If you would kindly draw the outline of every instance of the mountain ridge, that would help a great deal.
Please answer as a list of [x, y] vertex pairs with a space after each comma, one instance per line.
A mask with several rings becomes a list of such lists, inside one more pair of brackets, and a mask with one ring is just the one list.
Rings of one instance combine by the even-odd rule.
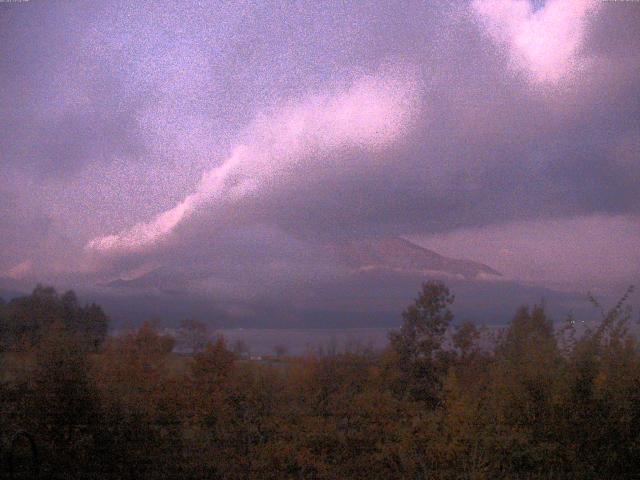
[[410, 273], [431, 273], [436, 272], [460, 277], [466, 279], [480, 279], [487, 276], [496, 277], [503, 276], [500, 272], [484, 264], [475, 261], [463, 259], [456, 259], [444, 256], [401, 237], [388, 237], [390, 238], [370, 239], [350, 243], [340, 247], [340, 253], [346, 263], [359, 271], [379, 269], [399, 271]]

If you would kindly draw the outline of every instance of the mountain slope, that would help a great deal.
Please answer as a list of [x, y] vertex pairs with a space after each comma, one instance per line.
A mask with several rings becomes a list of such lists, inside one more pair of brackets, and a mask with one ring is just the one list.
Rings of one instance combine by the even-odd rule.
[[405, 239], [399, 238], [384, 238], [354, 242], [340, 247], [338, 251], [344, 262], [358, 271], [381, 269], [399, 271], [409, 273], [430, 273], [437, 272], [466, 279], [477, 279], [487, 276], [501, 277], [501, 273], [486, 265], [473, 261], [449, 258], [415, 244]]

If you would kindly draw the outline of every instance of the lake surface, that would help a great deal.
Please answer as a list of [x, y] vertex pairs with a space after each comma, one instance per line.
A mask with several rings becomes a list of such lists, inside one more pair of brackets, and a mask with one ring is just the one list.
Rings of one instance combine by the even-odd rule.
[[383, 348], [388, 344], [387, 335], [390, 328], [363, 328], [341, 329], [220, 329], [215, 331], [213, 335], [222, 334], [225, 338], [230, 349], [239, 341], [243, 341], [249, 349], [250, 354], [254, 356], [273, 355], [276, 347], [283, 347], [288, 355], [302, 355], [309, 352], [316, 352], [320, 349], [325, 350], [343, 351], [347, 349], [366, 347], [378, 350]]

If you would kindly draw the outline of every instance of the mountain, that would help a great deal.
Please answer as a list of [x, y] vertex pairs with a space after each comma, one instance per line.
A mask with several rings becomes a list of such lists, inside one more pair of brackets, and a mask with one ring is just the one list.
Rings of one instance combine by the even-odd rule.
[[156, 288], [165, 291], [175, 290], [178, 286], [185, 287], [189, 285], [185, 283], [184, 278], [176, 272], [161, 266], [155, 266], [155, 267], [131, 274], [130, 272], [115, 279], [101, 283], [105, 286], [118, 289], [137, 289]]
[[479, 262], [450, 258], [401, 238], [379, 238], [330, 245], [314, 243], [299, 244], [296, 248], [264, 246], [264, 251], [246, 251], [242, 245], [232, 252], [219, 249], [226, 254], [195, 256], [190, 260], [167, 258], [138, 265], [108, 276], [88, 276], [74, 283], [52, 282], [60, 291], [73, 287], [84, 301], [97, 301], [113, 319], [115, 325], [131, 322], [137, 323], [149, 318], [162, 318], [169, 326], [184, 318], [197, 318], [219, 326], [240, 326], [248, 328], [344, 328], [398, 325], [403, 309], [412, 302], [423, 281], [442, 279], [456, 296], [454, 311], [457, 319], [496, 324], [505, 323], [520, 305], [544, 302], [551, 313], [560, 319], [571, 311], [580, 317], [588, 306], [584, 295], [555, 291], [537, 286], [522, 284]]
[[[501, 273], [484, 264], [468, 260], [449, 258], [415, 244], [404, 238], [390, 238], [370, 239], [347, 243], [314, 247], [326, 261], [351, 273], [388, 272], [417, 275], [437, 275], [452, 278], [471, 280], [500, 277]], [[202, 270], [201, 266], [191, 270], [183, 268], [170, 268], [154, 264], [141, 267], [116, 278], [102, 283], [103, 286], [118, 289], [156, 289], [167, 292], [192, 287], [200, 281], [219, 272]]]
[[377, 270], [389, 270], [401, 272], [425, 274], [438, 273], [466, 279], [480, 279], [487, 276], [500, 277], [501, 273], [484, 264], [468, 260], [449, 258], [415, 244], [403, 238], [385, 238], [381, 239], [371, 239], [347, 244], [338, 248], [338, 253], [345, 263], [358, 271]]

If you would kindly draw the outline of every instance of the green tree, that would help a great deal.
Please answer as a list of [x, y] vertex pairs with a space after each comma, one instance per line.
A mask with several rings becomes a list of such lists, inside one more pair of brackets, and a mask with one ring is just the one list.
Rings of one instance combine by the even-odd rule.
[[421, 292], [414, 302], [403, 313], [403, 323], [399, 331], [392, 331], [389, 336], [391, 348], [396, 356], [396, 365], [400, 372], [401, 388], [414, 399], [424, 401], [434, 406], [438, 404], [438, 394], [441, 384], [441, 377], [446, 368], [446, 353], [443, 348], [446, 333], [453, 318], [450, 308], [455, 298], [443, 282], [431, 281], [423, 284]]

